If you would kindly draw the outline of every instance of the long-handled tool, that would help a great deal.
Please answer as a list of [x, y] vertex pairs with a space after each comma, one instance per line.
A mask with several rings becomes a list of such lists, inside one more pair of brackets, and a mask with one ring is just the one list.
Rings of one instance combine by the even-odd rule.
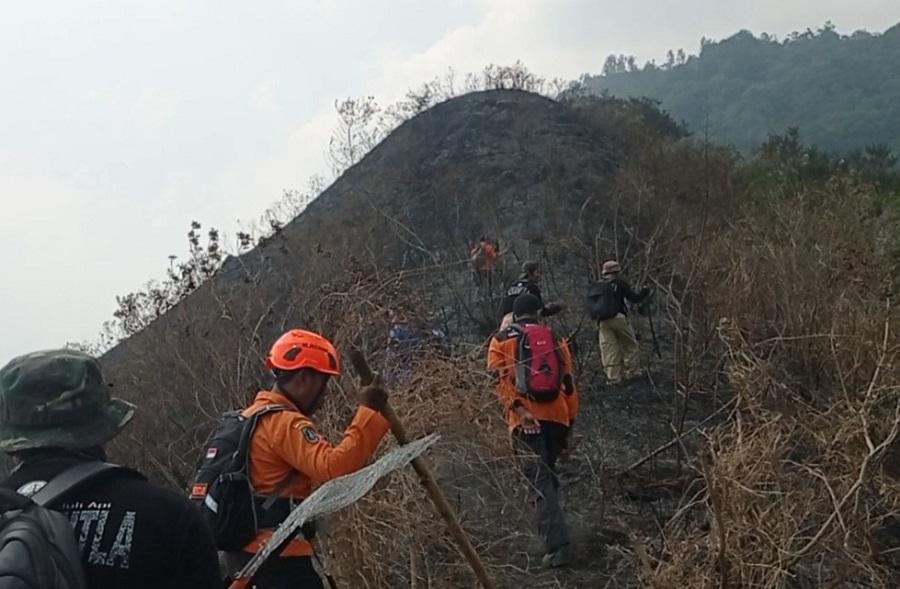
[[[418, 476], [429, 498], [445, 522], [451, 535], [472, 569], [480, 584], [485, 589], [495, 589], [495, 585], [488, 575], [484, 565], [461, 526], [449, 503], [440, 488], [437, 484], [429, 467], [422, 457], [417, 457], [412, 460], [412, 465]], [[375, 377], [362, 353], [355, 348], [350, 351], [350, 358], [363, 386], [374, 383]], [[381, 412], [390, 423], [392, 433], [400, 445], [405, 445], [409, 443], [409, 437], [404, 426], [395, 413], [390, 405], [386, 403]]]
[[639, 313], [647, 317], [652, 338], [654, 349], [658, 358], [662, 358], [657, 336], [653, 319], [654, 307], [651, 299], [649, 297], [638, 306]]
[[652, 313], [647, 315], [652, 338], [654, 348], [658, 358], [660, 359], [662, 358], [660, 349], [655, 328]]
[[[394, 449], [384, 455], [372, 464], [352, 473], [335, 478], [323, 484], [293, 509], [287, 517], [274, 531], [271, 536], [256, 553], [249, 558], [235, 575], [228, 589], [247, 589], [251, 586], [253, 579], [268, 559], [281, 553], [288, 543], [295, 539], [298, 532], [304, 524], [353, 504], [370, 491], [382, 477], [405, 466], [436, 442], [440, 438], [436, 433]], [[334, 586], [329, 577], [329, 586]]]

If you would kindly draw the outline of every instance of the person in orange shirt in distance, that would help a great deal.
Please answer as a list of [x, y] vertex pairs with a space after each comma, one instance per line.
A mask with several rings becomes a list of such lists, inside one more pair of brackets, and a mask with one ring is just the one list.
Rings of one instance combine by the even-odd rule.
[[470, 252], [470, 259], [473, 269], [473, 276], [476, 286], [482, 286], [486, 282], [489, 290], [492, 285], [492, 274], [497, 261], [498, 255], [496, 247], [489, 241], [487, 237], [482, 236]]

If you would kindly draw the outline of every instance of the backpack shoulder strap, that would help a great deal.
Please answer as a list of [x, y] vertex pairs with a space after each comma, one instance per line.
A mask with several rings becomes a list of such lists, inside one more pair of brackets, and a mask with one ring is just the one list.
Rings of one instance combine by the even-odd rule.
[[[269, 510], [274, 503], [287, 488], [293, 480], [295, 476], [295, 471], [291, 470], [278, 484], [262, 505], [263, 510]], [[264, 415], [269, 413], [288, 410], [286, 406], [279, 404], [269, 404], [262, 407], [251, 415], [249, 419], [257, 420]], [[239, 452], [247, 452], [249, 448], [249, 438], [253, 431], [250, 431], [246, 441], [247, 445], [240, 449]]]
[[261, 407], [246, 417], [249, 423], [244, 427], [235, 452], [235, 460], [239, 465], [239, 470], [247, 469], [249, 449], [252, 437], [256, 429], [259, 419], [267, 414], [275, 412], [284, 411], [288, 409], [285, 405], [277, 404], [268, 404]]
[[269, 413], [273, 412], [284, 411], [288, 409], [285, 405], [279, 404], [268, 404], [261, 407], [247, 417], [251, 419], [257, 418]]
[[507, 340], [515, 337], [519, 337], [522, 333], [520, 327], [516, 324], [512, 324], [507, 327], [496, 332], [493, 337], [499, 342], [503, 342]]
[[278, 484], [266, 498], [262, 505], [262, 509], [268, 511], [273, 506], [275, 502], [282, 498], [281, 494], [285, 491], [295, 478], [297, 471], [291, 470]]
[[23, 509], [32, 504], [31, 499], [11, 489], [0, 487], [0, 505], [4, 511], [8, 507], [19, 509]]
[[37, 505], [47, 506], [71, 491], [101, 474], [116, 471], [127, 472], [135, 476], [140, 476], [137, 472], [129, 468], [101, 461], [91, 461], [78, 464], [67, 469], [52, 479], [31, 498]]

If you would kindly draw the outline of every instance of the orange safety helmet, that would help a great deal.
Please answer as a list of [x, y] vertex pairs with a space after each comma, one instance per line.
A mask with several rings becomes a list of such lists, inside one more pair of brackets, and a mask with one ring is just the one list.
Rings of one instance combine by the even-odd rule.
[[304, 368], [309, 368], [321, 373], [336, 376], [340, 375], [340, 365], [338, 353], [331, 342], [319, 334], [310, 331], [294, 329], [285, 333], [274, 342], [266, 360], [266, 366], [272, 370], [292, 371]]

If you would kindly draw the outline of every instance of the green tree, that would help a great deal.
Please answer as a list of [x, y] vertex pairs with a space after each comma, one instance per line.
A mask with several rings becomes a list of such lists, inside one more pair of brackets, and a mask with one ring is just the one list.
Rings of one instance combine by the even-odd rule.
[[643, 68], [623, 66], [620, 56], [609, 56], [603, 66], [603, 75], [586, 77], [584, 84], [594, 92], [626, 97], [649, 97], [655, 99], [677, 119], [685, 121], [692, 132], [702, 132], [708, 125], [713, 140], [732, 145], [747, 153], [766, 140], [769, 132], [779, 133], [798, 126], [808, 142], [826, 150], [846, 152], [864, 149], [871, 144], [883, 144], [894, 152], [900, 152], [900, 76], [892, 74], [896, 64], [900, 62], [900, 24], [880, 34], [858, 31], [849, 36], [838, 34], [833, 23], [827, 21], [822, 27], [791, 33], [786, 40], [780, 41], [773, 35], [763, 34], [758, 37], [746, 30], [718, 42], [703, 38], [699, 55], [689, 56], [682, 50], [668, 52], [660, 68], [649, 62]]

